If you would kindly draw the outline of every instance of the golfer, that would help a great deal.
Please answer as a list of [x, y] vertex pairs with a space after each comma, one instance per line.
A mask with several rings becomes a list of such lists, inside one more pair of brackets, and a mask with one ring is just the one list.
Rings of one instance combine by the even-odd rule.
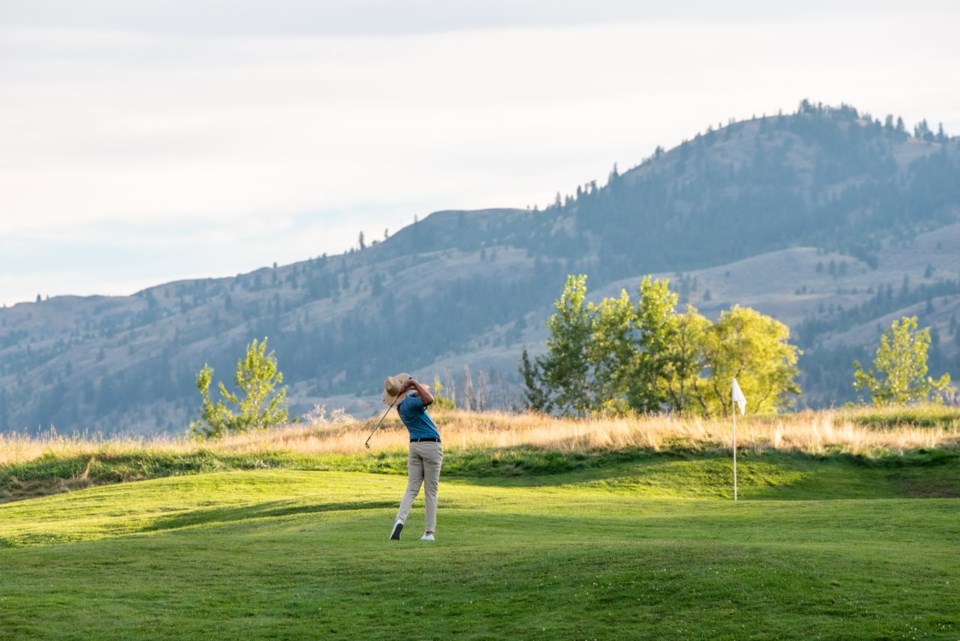
[[435, 541], [438, 484], [442, 462], [442, 449], [439, 431], [425, 409], [435, 401], [428, 386], [422, 384], [405, 374], [387, 377], [384, 383], [383, 402], [389, 406], [400, 398], [396, 405], [399, 416], [409, 433], [408, 480], [406, 491], [402, 499], [390, 539], [398, 540], [414, 501], [419, 493], [421, 485], [425, 486], [425, 531], [420, 541]]

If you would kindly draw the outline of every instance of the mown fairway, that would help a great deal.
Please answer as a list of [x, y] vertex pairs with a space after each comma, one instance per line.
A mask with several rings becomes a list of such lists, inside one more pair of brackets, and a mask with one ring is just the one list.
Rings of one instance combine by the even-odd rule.
[[[108, 486], [0, 506], [0, 639], [21, 639], [863, 639], [960, 639], [960, 499], [898, 499], [888, 483], [847, 481], [839, 488], [818, 485], [816, 468], [805, 470], [807, 498], [779, 499], [778, 491], [803, 479], [776, 471], [776, 459], [762, 472], [744, 461], [740, 503], [720, 498], [689, 498], [701, 475], [723, 470], [721, 463], [652, 460], [649, 464], [627, 463], [585, 474], [558, 474], [529, 479], [448, 479], [442, 483], [438, 542], [421, 544], [422, 504], [418, 501], [401, 542], [386, 540], [405, 480], [399, 475], [281, 470], [217, 473]], [[824, 478], [852, 478], [868, 468], [834, 462], [847, 476], [825, 472]], [[946, 473], [956, 485], [955, 461], [932, 473]]]

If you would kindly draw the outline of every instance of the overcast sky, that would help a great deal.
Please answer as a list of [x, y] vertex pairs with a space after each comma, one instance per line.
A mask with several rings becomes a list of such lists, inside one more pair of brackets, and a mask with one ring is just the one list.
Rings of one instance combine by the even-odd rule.
[[438, 210], [541, 206], [593, 179], [602, 184], [615, 162], [623, 170], [637, 165], [659, 145], [669, 149], [713, 124], [794, 109], [803, 98], [834, 105], [848, 103], [877, 117], [900, 114], [910, 127], [922, 118], [960, 135], [960, 3], [951, 1], [855, 2], [808, 0], [802, 3], [677, 1], [672, 3], [607, 0], [390, 1], [386, 0], [0, 0], [0, 304], [66, 294], [130, 294], [148, 286], [185, 278], [230, 275], [349, 249], [362, 230], [371, 241]]

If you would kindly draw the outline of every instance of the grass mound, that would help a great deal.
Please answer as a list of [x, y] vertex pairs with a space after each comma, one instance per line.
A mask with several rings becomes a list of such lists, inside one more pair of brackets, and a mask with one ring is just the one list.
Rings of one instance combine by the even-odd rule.
[[[180, 439], [141, 440], [69, 438], [53, 435], [42, 438], [0, 437], [0, 502], [35, 497], [99, 485], [220, 471], [271, 469], [345, 471], [404, 475], [406, 462], [406, 433], [392, 415], [374, 440], [373, 451], [361, 446], [372, 425], [359, 423], [330, 426], [297, 426], [203, 442]], [[616, 484], [615, 476], [631, 477], [635, 468], [652, 474], [658, 481], [635, 484], [669, 489], [674, 482], [660, 470], [673, 470], [681, 461], [689, 469], [711, 470], [704, 478], [724, 479], [729, 475], [721, 472], [732, 449], [732, 433], [727, 422], [663, 418], [567, 420], [535, 415], [476, 414], [438, 411], [446, 455], [444, 476], [491, 480], [508, 479], [517, 484], [543, 482], [542, 476], [570, 474]], [[749, 417], [737, 427], [740, 461], [752, 460], [790, 471], [784, 475], [768, 473], [761, 482], [771, 496], [828, 498], [813, 482], [780, 482], [797, 475], [810, 480], [823, 473], [837, 478], [822, 487], [844, 488], [839, 496], [866, 496], [869, 482], [886, 491], [885, 496], [959, 496], [960, 485], [953, 471], [960, 456], [960, 431], [955, 422], [956, 410], [924, 409], [937, 420], [921, 427], [900, 421], [904, 414], [837, 411], [767, 418]], [[726, 481], [699, 482], [693, 495], [725, 496], [730, 490]], [[742, 480], [749, 492], [749, 468]], [[852, 465], [869, 469], [841, 472]], [[899, 485], [890, 479], [910, 478]]]

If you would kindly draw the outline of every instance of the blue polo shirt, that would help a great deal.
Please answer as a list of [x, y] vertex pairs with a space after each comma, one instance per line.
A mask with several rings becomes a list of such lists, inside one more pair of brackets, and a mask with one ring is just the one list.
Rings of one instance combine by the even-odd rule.
[[413, 395], [409, 395], [397, 405], [399, 415], [403, 423], [408, 430], [411, 439], [426, 438], [441, 438], [438, 431], [421, 399]]

